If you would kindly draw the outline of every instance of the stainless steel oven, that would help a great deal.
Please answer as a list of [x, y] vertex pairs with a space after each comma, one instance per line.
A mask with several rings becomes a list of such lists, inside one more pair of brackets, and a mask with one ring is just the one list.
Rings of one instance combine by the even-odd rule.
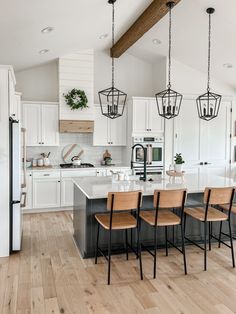
[[[160, 136], [158, 137], [134, 137], [133, 140], [133, 144], [141, 144], [145, 147], [147, 148], [147, 167], [154, 167], [163, 168], [164, 166], [164, 137]], [[143, 150], [138, 146], [134, 149], [133, 154], [134, 168], [136, 168], [143, 167], [142, 163], [144, 159], [143, 152]]]

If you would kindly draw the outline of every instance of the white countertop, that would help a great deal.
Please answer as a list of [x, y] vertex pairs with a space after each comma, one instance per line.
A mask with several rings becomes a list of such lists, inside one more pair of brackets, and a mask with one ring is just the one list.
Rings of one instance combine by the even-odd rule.
[[144, 195], [153, 195], [154, 189], [172, 189], [187, 188], [188, 193], [199, 193], [203, 192], [206, 186], [211, 187], [219, 187], [236, 186], [236, 172], [228, 170], [226, 175], [220, 175], [210, 174], [206, 172], [195, 174], [185, 174], [183, 183], [180, 178], [176, 178], [174, 182], [170, 182], [168, 175], [163, 178], [156, 176], [152, 182], [146, 181], [148, 182], [139, 181], [138, 177], [133, 177], [128, 181], [121, 181], [113, 182], [111, 177], [95, 177], [74, 178], [74, 184], [84, 193], [87, 198], [92, 199], [107, 198], [107, 192], [116, 192], [127, 191], [142, 190]]
[[38, 171], [72, 171], [89, 170], [100, 170], [105, 169], [105, 170], [121, 168], [130, 168], [130, 165], [122, 163], [121, 164], [117, 164], [109, 166], [97, 165], [95, 163], [94, 167], [88, 168], [81, 168], [77, 167], [73, 168], [62, 168], [58, 165], [55, 165], [50, 168], [46, 168], [42, 167], [43, 168], [35, 167], [37, 168], [31, 167], [27, 168], [26, 170], [27, 172]]

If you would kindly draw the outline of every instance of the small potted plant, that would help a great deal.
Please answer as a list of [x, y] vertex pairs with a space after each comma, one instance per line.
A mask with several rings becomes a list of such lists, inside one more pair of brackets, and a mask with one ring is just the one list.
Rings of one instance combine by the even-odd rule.
[[186, 162], [184, 161], [181, 153], [176, 153], [176, 155], [174, 157], [175, 165], [174, 163], [174, 168], [176, 172], [182, 172], [182, 164]]

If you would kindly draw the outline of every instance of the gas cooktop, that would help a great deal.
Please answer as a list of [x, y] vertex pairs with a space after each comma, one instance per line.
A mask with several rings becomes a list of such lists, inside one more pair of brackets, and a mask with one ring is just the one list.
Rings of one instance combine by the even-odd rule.
[[60, 164], [60, 167], [63, 168], [92, 168], [95, 166], [89, 163], [81, 163], [81, 165], [74, 165], [71, 163], [67, 163], [69, 164]]

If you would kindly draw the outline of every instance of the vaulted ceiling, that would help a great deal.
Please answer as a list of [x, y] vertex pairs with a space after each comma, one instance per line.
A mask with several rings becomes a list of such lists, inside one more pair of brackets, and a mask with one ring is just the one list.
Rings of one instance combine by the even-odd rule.
[[[102, 50], [110, 48], [111, 32], [111, 9], [106, 0], [26, 0], [22, 1], [16, 0], [2, 1], [0, 13], [0, 37], [1, 41], [0, 58], [0, 64], [12, 64], [18, 70], [36, 66], [77, 50], [92, 48], [96, 50]], [[212, 70], [214, 76], [236, 87], [235, 79], [236, 75], [236, 21], [235, 17], [236, 7], [236, 0], [183, 0], [173, 9], [173, 57], [178, 60], [192, 67], [205, 72], [207, 56], [207, 30], [208, 22], [205, 9], [210, 6], [215, 7], [216, 12], [213, 18], [213, 50], [212, 58], [213, 66]], [[149, 62], [155, 62], [159, 57], [167, 55], [168, 39], [168, 17], [166, 16], [134, 45], [127, 52]], [[116, 0], [116, 37], [121, 36], [136, 19], [150, 4], [153, 0]], [[48, 26], [56, 28], [53, 32], [48, 34], [42, 34], [40, 30]], [[222, 66], [226, 63], [234, 64], [234, 68], [228, 69]], [[48, 53], [42, 55], [38, 54], [41, 49], [49, 49]], [[156, 45], [151, 41], [155, 38], [159, 39], [162, 44]], [[106, 33], [110, 35], [102, 41], [99, 36]]]

